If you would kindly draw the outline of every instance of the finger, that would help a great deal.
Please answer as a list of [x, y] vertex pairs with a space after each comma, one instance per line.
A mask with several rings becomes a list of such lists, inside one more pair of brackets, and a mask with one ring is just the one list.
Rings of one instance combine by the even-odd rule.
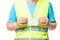
[[22, 23], [27, 23], [27, 21], [22, 21]]
[[22, 18], [18, 19], [18, 21], [28, 21], [28, 19], [26, 18]]
[[18, 26], [23, 25], [21, 23], [17, 21], [17, 24]]
[[39, 21], [41, 22], [39, 23], [46, 24], [46, 22], [44, 21]]
[[44, 21], [48, 21], [48, 18], [44, 17], [46, 18], [43, 18]]
[[48, 20], [48, 18], [46, 17], [42, 17], [38, 19], [44, 20]]

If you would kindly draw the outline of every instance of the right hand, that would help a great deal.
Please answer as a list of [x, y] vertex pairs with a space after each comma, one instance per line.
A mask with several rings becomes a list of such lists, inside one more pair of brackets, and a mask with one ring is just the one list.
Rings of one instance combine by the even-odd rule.
[[24, 17], [20, 17], [17, 21], [17, 25], [20, 26], [23, 24], [26, 24], [28, 20], [26, 20], [28, 19]]
[[39, 23], [41, 23], [47, 26], [49, 22], [48, 23], [48, 18], [44, 17], [40, 17], [42, 18], [39, 18]]

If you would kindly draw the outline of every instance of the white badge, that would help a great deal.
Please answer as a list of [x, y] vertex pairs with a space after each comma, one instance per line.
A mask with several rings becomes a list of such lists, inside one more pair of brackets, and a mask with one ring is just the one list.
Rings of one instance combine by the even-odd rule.
[[29, 19], [28, 20], [28, 26], [38, 26], [38, 18], [31, 18]]

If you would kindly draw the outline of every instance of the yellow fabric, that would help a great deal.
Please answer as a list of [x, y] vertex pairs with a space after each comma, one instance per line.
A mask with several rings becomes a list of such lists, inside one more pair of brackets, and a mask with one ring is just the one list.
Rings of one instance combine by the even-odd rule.
[[[24, 0], [16, 0], [15, 7], [17, 18], [17, 19], [21, 17], [32, 18], [36, 18], [47, 17], [48, 15], [48, 0], [38, 0], [35, 10], [33, 17], [31, 15], [28, 7], [26, 2], [28, 1]], [[19, 32], [16, 34], [16, 38], [47, 38], [48, 37], [48, 33], [46, 32], [39, 32], [41, 31], [37, 32], [39, 31], [33, 31], [31, 30], [27, 32]], [[28, 27], [28, 24], [23, 24], [23, 25], [18, 28], [21, 28]], [[46, 26], [42, 24], [38, 24], [39, 27], [44, 27]], [[16, 29], [18, 29], [17, 27]], [[31, 35], [30, 36], [30, 34], [31, 34]]]
[[37, 5], [35, 10], [34, 15], [33, 17], [31, 15], [28, 7], [26, 3], [26, 0], [16, 0], [15, 8], [16, 10], [17, 18], [22, 17], [33, 18], [34, 18], [47, 17], [48, 15], [48, 0], [38, 0]]
[[[37, 4], [33, 17], [31, 15], [26, 3], [26, 0], [16, 0], [15, 7], [17, 18], [18, 19], [20, 17], [33, 18], [34, 18], [47, 17], [48, 15], [48, 0], [38, 0]], [[46, 26], [42, 24], [38, 24], [39, 27], [44, 27], [43, 28]], [[24, 25], [25, 25], [27, 28], [28, 24], [24, 24], [23, 26], [20, 27], [24, 27]], [[41, 26], [41, 25], [42, 25], [43, 26]]]

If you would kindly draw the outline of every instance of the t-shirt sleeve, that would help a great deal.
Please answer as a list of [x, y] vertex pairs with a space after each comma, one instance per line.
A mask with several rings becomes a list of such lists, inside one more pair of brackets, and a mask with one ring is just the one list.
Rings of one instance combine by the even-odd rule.
[[8, 22], [16, 22], [17, 21], [16, 12], [14, 6], [15, 5], [13, 5], [10, 13]]
[[48, 16], [49, 22], [55, 22], [57, 20], [55, 20], [53, 8], [51, 3], [49, 3], [49, 5]]

